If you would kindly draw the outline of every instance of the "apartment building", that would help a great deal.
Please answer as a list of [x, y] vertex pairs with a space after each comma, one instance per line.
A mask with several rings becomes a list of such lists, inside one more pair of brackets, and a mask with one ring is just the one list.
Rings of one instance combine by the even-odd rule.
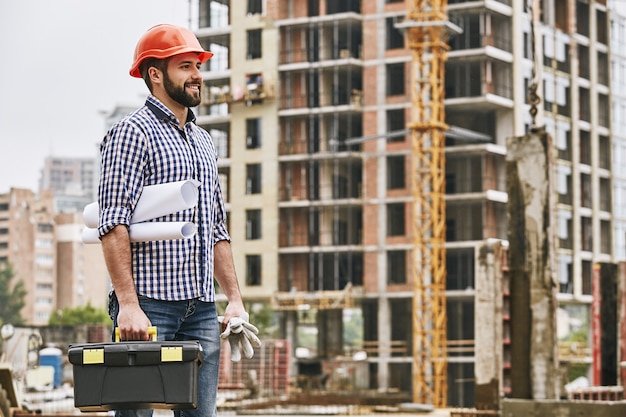
[[45, 158], [40, 184], [43, 188], [37, 193], [31, 190], [13, 188], [7, 193], [0, 196], [0, 262], [7, 262], [12, 266], [16, 280], [23, 280], [27, 293], [22, 315], [28, 325], [46, 325], [52, 312], [58, 309], [79, 307], [89, 304], [98, 308], [106, 308], [109, 281], [100, 245], [84, 245], [81, 240], [81, 231], [83, 226], [82, 209], [95, 198], [94, 180], [97, 176], [97, 157], [92, 158], [71, 158], [51, 157]]
[[0, 195], [0, 262], [7, 262], [11, 264], [14, 275], [13, 284], [18, 281], [22, 281], [27, 292], [25, 299], [25, 305], [21, 312], [22, 316], [27, 324], [47, 324], [50, 315], [56, 304], [56, 276], [55, 263], [56, 249], [54, 243], [54, 223], [53, 200], [51, 192], [43, 192], [38, 197], [30, 190], [13, 188], [7, 193]]
[[610, 59], [611, 63], [610, 74], [612, 107], [611, 111], [612, 162], [613, 189], [614, 241], [614, 253], [617, 260], [626, 260], [626, 168], [623, 163], [626, 158], [626, 5], [620, 7], [620, 2], [612, 1], [617, 9], [611, 10], [610, 26]]
[[108, 295], [111, 285], [101, 246], [96, 244], [83, 244], [81, 234], [84, 224], [82, 211], [74, 212], [58, 213], [55, 217], [55, 240], [57, 251], [56, 264], [57, 288], [57, 298], [56, 309], [83, 307], [88, 305], [106, 310], [108, 306]]
[[[203, 68], [204, 89], [197, 122], [212, 134], [220, 153], [220, 172], [226, 191], [236, 267], [242, 280], [242, 290], [249, 303], [271, 304], [280, 315], [282, 336], [292, 340], [294, 370], [324, 372], [326, 363], [345, 353], [342, 307], [359, 313], [363, 320], [363, 346], [369, 346], [365, 376], [368, 388], [411, 391], [413, 204], [410, 175], [412, 144], [407, 126], [412, 118], [410, 76], [412, 56], [399, 25], [406, 15], [405, 1], [264, 0], [242, 2], [199, 0], [197, 34], [203, 46], [216, 54]], [[474, 403], [474, 334], [482, 319], [474, 316], [479, 250], [486, 240], [507, 240], [506, 139], [526, 134], [532, 126], [543, 126], [554, 139], [556, 191], [555, 232], [559, 247], [555, 256], [564, 327], [563, 344], [575, 333], [588, 333], [593, 264], [613, 261], [611, 131], [609, 12], [605, 0], [542, 1], [539, 22], [532, 26], [528, 2], [520, 0], [478, 2], [448, 1], [449, 19], [464, 31], [451, 37], [445, 78], [446, 137], [446, 197], [447, 339], [452, 348], [448, 358], [448, 400], [451, 405], [470, 406]], [[532, 80], [538, 73], [541, 102], [534, 121], [527, 98]], [[584, 348], [574, 354], [577, 369], [584, 374], [590, 358]], [[303, 346], [299, 336], [313, 327], [317, 337], [315, 346]], [[299, 347], [308, 347], [309, 356], [300, 357], [295, 354]], [[506, 382], [499, 388], [507, 394]]]
[[94, 143], [94, 157], [88, 158], [54, 157], [50, 156], [45, 158], [40, 180], [39, 190], [52, 190], [55, 195], [55, 210], [58, 212], [81, 211], [83, 207], [94, 199], [96, 194], [97, 186], [96, 178], [97, 170], [96, 148]]

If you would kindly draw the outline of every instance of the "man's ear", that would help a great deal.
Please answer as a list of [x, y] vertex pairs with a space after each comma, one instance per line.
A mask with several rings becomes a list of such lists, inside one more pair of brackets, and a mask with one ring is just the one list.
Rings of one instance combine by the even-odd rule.
[[154, 84], [155, 82], [160, 83], [162, 80], [162, 72], [157, 68], [153, 66], [153, 67], [148, 68], [148, 74], [150, 79]]

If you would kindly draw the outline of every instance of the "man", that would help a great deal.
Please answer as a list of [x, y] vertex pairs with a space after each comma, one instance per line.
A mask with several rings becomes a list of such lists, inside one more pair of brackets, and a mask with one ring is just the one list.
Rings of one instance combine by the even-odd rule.
[[[225, 224], [226, 216], [217, 167], [217, 153], [209, 134], [195, 124], [195, 116], [189, 108], [199, 105], [202, 80], [199, 67], [213, 55], [202, 48], [194, 34], [185, 28], [164, 24], [149, 29], [138, 42], [130, 75], [143, 78], [151, 94], [144, 105], [113, 126], [104, 137], [101, 146], [102, 157], [98, 199], [100, 214], [98, 231], [114, 291], [111, 295], [110, 312], [122, 340], [148, 340], [148, 326], [156, 326], [159, 340], [199, 340], [203, 350], [203, 359], [198, 382], [198, 408], [194, 410], [175, 411], [176, 415], [211, 417], [215, 415], [219, 363], [220, 333], [215, 305], [214, 277], [229, 301], [224, 314], [224, 325], [233, 317], [245, 317], [245, 311], [232, 258], [229, 235]], [[196, 178], [200, 182], [198, 206], [151, 221], [176, 221], [195, 222], [197, 233], [190, 239], [130, 242], [129, 227], [134, 208], [145, 186]], [[151, 415], [152, 410], [126, 410], [115, 412], [119, 416]]]

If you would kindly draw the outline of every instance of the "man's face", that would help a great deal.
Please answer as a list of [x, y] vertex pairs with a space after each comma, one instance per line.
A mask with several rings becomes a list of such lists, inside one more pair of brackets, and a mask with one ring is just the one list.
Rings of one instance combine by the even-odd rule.
[[194, 107], [200, 104], [201, 100], [201, 92], [202, 78], [199, 70], [201, 65], [200, 61], [195, 53], [187, 53], [172, 57], [169, 62], [167, 69], [164, 73], [164, 89], [171, 99], [186, 107]]

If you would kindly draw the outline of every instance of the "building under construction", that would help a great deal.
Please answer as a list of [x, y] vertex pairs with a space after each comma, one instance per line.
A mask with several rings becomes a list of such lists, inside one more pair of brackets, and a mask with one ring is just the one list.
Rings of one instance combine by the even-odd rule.
[[[215, 56], [203, 66], [203, 101], [198, 110], [198, 123], [211, 133], [220, 154], [220, 173], [225, 192], [236, 265], [247, 303], [272, 306], [279, 316], [281, 337], [290, 342], [292, 380], [307, 387], [330, 387], [340, 369], [351, 387], [410, 392], [415, 383], [413, 315], [416, 231], [414, 221], [417, 200], [412, 184], [414, 101], [412, 70], [415, 58], [408, 45], [407, 13], [411, 2], [388, 0], [252, 0], [245, 2], [198, 0], [196, 36]], [[555, 249], [553, 261], [558, 283], [559, 341], [566, 353], [571, 375], [589, 376], [593, 265], [624, 259], [624, 237], [614, 237], [613, 198], [623, 202], [623, 191], [612, 193], [612, 129], [611, 80], [611, 11], [604, 0], [546, 0], [534, 11], [526, 0], [463, 1], [429, 2], [446, 9], [448, 26], [462, 29], [446, 33], [449, 50], [441, 59], [445, 64], [445, 257], [438, 266], [445, 271], [445, 302], [431, 313], [445, 330], [445, 396], [449, 405], [473, 406], [476, 393], [476, 346], [501, 346], [497, 389], [505, 395], [510, 392], [507, 322], [506, 245], [508, 227], [506, 171], [507, 139], [527, 134], [533, 125], [543, 126], [553, 139], [556, 199], [553, 203]], [[344, 329], [357, 316], [362, 322], [362, 340], [347, 346]], [[529, 103], [529, 88], [538, 83], [539, 102]], [[498, 290], [498, 300], [486, 305], [480, 296]], [[497, 259], [492, 265], [484, 260], [495, 246]], [[484, 323], [502, 332], [486, 336]], [[495, 264], [500, 272], [486, 273]], [[367, 353], [355, 361], [354, 352]]]

